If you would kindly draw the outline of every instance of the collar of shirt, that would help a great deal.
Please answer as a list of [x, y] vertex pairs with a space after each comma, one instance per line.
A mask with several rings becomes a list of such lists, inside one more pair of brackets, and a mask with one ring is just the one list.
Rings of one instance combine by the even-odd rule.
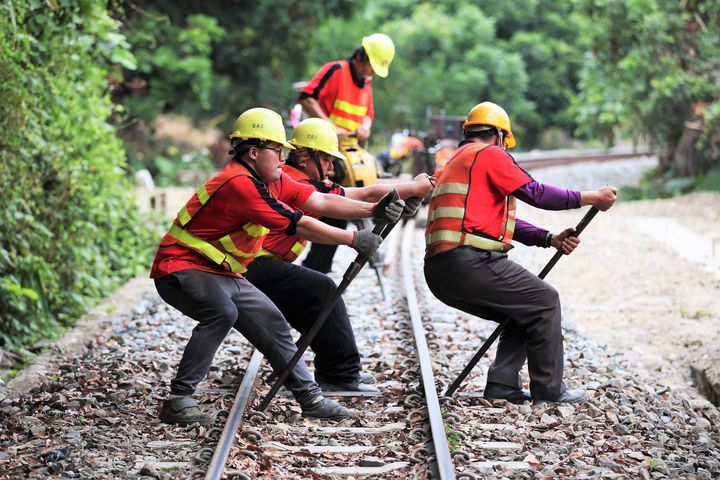
[[361, 77], [355, 69], [353, 61], [353, 57], [349, 57], [351, 58], [347, 59], [353, 82], [358, 88], [364, 88], [367, 83], [364, 77]]

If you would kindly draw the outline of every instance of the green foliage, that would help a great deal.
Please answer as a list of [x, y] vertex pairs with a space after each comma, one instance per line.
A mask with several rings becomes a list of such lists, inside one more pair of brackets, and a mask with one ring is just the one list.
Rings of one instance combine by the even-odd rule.
[[575, 121], [567, 111], [576, 92], [576, 73], [582, 60], [577, 30], [572, 20], [571, 7], [563, 2], [540, 5], [537, 1], [527, 0], [518, 5], [497, 1], [476, 3], [447, 1], [418, 3], [399, 0], [385, 0], [381, 2], [369, 2], [366, 9], [357, 9], [354, 17], [330, 19], [318, 29], [312, 40], [310, 60], [306, 78], [328, 60], [348, 57], [364, 35], [377, 30], [390, 34], [396, 45], [396, 56], [387, 79], [374, 79], [376, 115], [374, 130], [405, 128], [424, 129], [426, 107], [453, 115], [464, 115], [477, 103], [488, 99], [501, 105], [510, 113], [514, 131], [524, 149], [538, 145], [543, 130], [551, 124], [570, 133], [575, 127]]
[[0, 182], [4, 200], [0, 218], [0, 345], [22, 345], [51, 334], [63, 325], [69, 325], [93, 303], [147, 264], [152, 233], [141, 227], [128, 184], [124, 178], [124, 155], [122, 147], [107, 119], [114, 113], [107, 92], [107, 78], [116, 63], [132, 68], [134, 60], [122, 36], [117, 33], [118, 24], [107, 15], [104, 2], [97, 0], [59, 0], [55, 2], [3, 2], [0, 6], [0, 118]]
[[140, 91], [132, 91], [133, 95], [124, 98], [124, 104], [132, 115], [149, 123], [160, 113], [170, 110], [192, 116], [208, 111], [214, 82], [212, 61], [210, 57], [213, 42], [221, 40], [225, 32], [216, 19], [207, 15], [195, 14], [187, 16], [181, 23], [174, 23], [170, 17], [154, 10], [148, 10], [138, 17], [132, 28], [127, 30], [128, 40], [132, 45], [137, 61], [138, 68], [131, 70], [129, 85]]
[[698, 176], [697, 181], [697, 185], [696, 189], [702, 191], [720, 191], [720, 168], [716, 168]]
[[[694, 144], [695, 156], [702, 163], [697, 170], [703, 172], [718, 162], [718, 155], [707, 153], [720, 145], [720, 130], [717, 119], [720, 84], [717, 80], [720, 45], [717, 40], [720, 27], [720, 5], [716, 2], [678, 2], [673, 0], [576, 0], [582, 21], [580, 25], [584, 43], [593, 47], [587, 54], [580, 76], [581, 92], [574, 104], [582, 132], [589, 135], [602, 136], [611, 141], [615, 129], [635, 138], [646, 138], [663, 152], [661, 159], [673, 159], [678, 162], [687, 158], [675, 155], [688, 122], [701, 122], [706, 143]], [[707, 105], [708, 119], [702, 123], [702, 105]], [[663, 161], [663, 168], [671, 171], [674, 167], [668, 161]], [[684, 168], [675, 168], [681, 176]]]
[[[289, 108], [298, 94], [292, 90], [292, 83], [299, 80], [305, 67], [306, 46], [316, 27], [329, 16], [347, 14], [354, 4], [346, 0], [325, 0], [321, 2], [298, 2], [294, 0], [277, 0], [270, 2], [199, 2], [192, 0], [155, 0], [140, 8], [141, 2], [128, 2], [124, 9], [116, 9], [115, 15], [122, 20], [125, 32], [137, 57], [141, 79], [136, 89], [126, 88], [119, 93], [119, 100], [128, 107], [129, 117], [150, 122], [158, 112], [169, 111], [187, 115], [197, 123], [208, 120], [213, 124], [221, 123], [227, 130], [239, 113], [250, 107], [261, 105], [281, 112]], [[132, 71], [125, 71], [126, 86], [137, 74]]]

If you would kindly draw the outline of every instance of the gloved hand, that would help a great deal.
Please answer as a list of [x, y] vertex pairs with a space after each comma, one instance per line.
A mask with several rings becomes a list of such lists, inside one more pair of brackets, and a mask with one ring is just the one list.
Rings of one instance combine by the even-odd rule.
[[353, 248], [359, 253], [367, 257], [372, 257], [373, 253], [377, 250], [382, 241], [382, 237], [379, 235], [374, 233], [369, 229], [364, 229], [353, 233], [354, 233], [353, 239], [350, 245]]
[[423, 198], [415, 196], [405, 199], [405, 205], [403, 213], [404, 216], [411, 217], [415, 215], [422, 204]]
[[405, 202], [399, 198], [397, 191], [393, 189], [381, 198], [375, 205], [372, 210], [373, 220], [377, 222], [394, 223], [398, 221], [402, 215]]

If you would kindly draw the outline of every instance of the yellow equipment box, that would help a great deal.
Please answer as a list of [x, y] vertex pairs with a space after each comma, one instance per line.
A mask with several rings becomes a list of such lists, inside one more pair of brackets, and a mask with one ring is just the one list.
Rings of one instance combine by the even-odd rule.
[[362, 187], [371, 185], [377, 182], [379, 175], [377, 161], [373, 155], [359, 145], [356, 138], [348, 138], [340, 141], [340, 151], [347, 157], [344, 161], [345, 170], [345, 174], [340, 183], [344, 186], [351, 187]]

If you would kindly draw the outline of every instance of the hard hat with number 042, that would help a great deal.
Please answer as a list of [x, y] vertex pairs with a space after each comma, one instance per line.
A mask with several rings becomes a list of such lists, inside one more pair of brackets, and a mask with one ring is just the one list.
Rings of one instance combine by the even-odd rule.
[[504, 109], [495, 103], [489, 102], [483, 102], [474, 106], [467, 117], [466, 123], [465, 121], [462, 128], [467, 129], [468, 126], [477, 125], [487, 125], [498, 128], [504, 132], [506, 136], [506, 147], [510, 149], [514, 148], [516, 144], [516, 140], [511, 130], [511, 124], [508, 116]]
[[295, 148], [287, 142], [285, 128], [283, 124], [282, 117], [277, 113], [271, 110], [264, 108], [258, 107], [247, 110], [238, 116], [233, 127], [233, 132], [228, 136], [232, 139], [238, 138], [243, 140], [252, 139], [257, 139], [271, 141], [281, 144], [285, 147], [291, 149]]
[[298, 148], [303, 147], [324, 152], [342, 160], [346, 157], [339, 151], [338, 140], [336, 129], [331, 123], [323, 119], [317, 118], [309, 118], [299, 123], [295, 128], [289, 141], [294, 147]]
[[383, 78], [387, 77], [390, 64], [394, 58], [395, 54], [395, 47], [391, 38], [385, 34], [379, 33], [375, 33], [362, 39], [362, 45], [368, 57], [372, 68], [375, 74]]

